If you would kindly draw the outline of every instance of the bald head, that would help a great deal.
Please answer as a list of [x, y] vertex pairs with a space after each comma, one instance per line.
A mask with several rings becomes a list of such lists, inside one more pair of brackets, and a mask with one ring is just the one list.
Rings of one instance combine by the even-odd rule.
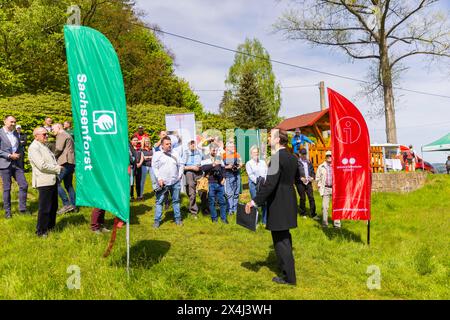
[[56, 123], [52, 125], [52, 130], [56, 135], [63, 130], [63, 125], [59, 123]]

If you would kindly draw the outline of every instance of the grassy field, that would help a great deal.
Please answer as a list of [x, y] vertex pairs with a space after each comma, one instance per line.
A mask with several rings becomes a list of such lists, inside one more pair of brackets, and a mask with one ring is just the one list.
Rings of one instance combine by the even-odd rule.
[[[203, 216], [196, 220], [186, 216], [183, 227], [175, 226], [171, 210], [165, 216], [164, 222], [158, 230], [152, 228], [154, 209], [154, 193], [145, 193], [145, 202], [132, 203], [131, 240], [131, 274], [128, 280], [125, 267], [126, 262], [125, 229], [119, 230], [115, 248], [108, 258], [101, 257], [109, 240], [109, 235], [96, 235], [89, 230], [90, 210], [84, 207], [80, 212], [58, 216], [56, 230], [46, 239], [38, 239], [35, 234], [37, 195], [34, 190], [30, 191], [29, 202], [34, 213], [32, 217], [15, 214], [9, 221], [0, 216], [0, 299], [450, 299], [450, 176], [429, 176], [426, 187], [407, 195], [389, 194], [375, 194], [373, 198], [370, 247], [366, 245], [366, 222], [344, 221], [342, 230], [322, 229], [316, 221], [299, 219], [299, 227], [292, 231], [298, 285], [294, 287], [276, 285], [270, 280], [278, 270], [269, 232], [261, 227], [254, 233], [237, 226], [233, 217], [229, 225], [213, 225], [208, 217]], [[372, 265], [378, 266], [381, 272], [381, 289], [367, 289], [367, 268]], [[79, 266], [81, 273], [80, 289], [68, 289], [66, 282], [72, 274], [66, 272], [70, 265]], [[182, 212], [185, 217], [187, 200], [184, 196]], [[242, 200], [248, 200], [248, 190], [244, 190]], [[114, 217], [107, 213], [107, 221], [111, 225]], [[319, 196], [315, 195], [320, 210]], [[12, 204], [17, 211], [17, 200]]]

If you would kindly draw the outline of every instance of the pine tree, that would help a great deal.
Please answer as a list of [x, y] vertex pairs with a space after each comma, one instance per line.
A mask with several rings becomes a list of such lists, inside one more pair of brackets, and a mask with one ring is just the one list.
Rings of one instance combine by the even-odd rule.
[[245, 129], [253, 128], [258, 129], [263, 129], [270, 128], [271, 115], [267, 104], [258, 89], [257, 80], [254, 73], [251, 71], [245, 71], [239, 83], [238, 91], [236, 95], [236, 98], [230, 108], [231, 117], [238, 128]]

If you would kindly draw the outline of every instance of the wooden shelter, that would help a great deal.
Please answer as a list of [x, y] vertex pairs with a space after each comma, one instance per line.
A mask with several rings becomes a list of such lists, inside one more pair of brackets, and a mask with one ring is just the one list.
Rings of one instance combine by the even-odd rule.
[[288, 131], [293, 131], [297, 128], [301, 128], [302, 134], [309, 136], [312, 134], [317, 140], [317, 146], [327, 147], [327, 144], [323, 133], [330, 130], [329, 110], [327, 107], [326, 109], [319, 111], [305, 114], [283, 120], [276, 128]]
[[[302, 134], [309, 136], [313, 135], [316, 138], [317, 144], [308, 147], [309, 157], [316, 171], [318, 167], [325, 159], [325, 154], [327, 150], [331, 150], [329, 136], [330, 131], [329, 108], [324, 108], [320, 111], [314, 112], [301, 115], [283, 120], [280, 124], [274, 128], [290, 131], [294, 131], [297, 127], [301, 129]], [[371, 149], [371, 166], [374, 173], [384, 172], [383, 150], [382, 147], [374, 146]]]

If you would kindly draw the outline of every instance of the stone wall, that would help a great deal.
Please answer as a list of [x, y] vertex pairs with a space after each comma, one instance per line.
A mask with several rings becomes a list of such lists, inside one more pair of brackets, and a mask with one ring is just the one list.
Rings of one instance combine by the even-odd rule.
[[372, 192], [390, 192], [403, 193], [410, 192], [416, 190], [420, 188], [425, 184], [427, 173], [421, 172], [400, 172], [396, 173], [374, 173], [372, 176]]

